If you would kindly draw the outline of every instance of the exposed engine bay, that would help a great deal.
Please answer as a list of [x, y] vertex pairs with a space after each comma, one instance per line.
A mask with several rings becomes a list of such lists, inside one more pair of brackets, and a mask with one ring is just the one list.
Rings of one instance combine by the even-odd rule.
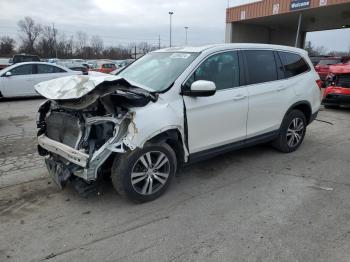
[[[113, 152], [122, 153], [135, 148], [126, 137], [126, 135], [133, 124], [133, 116], [134, 112], [130, 109], [136, 107], [142, 107], [153, 101], [157, 101], [157, 95], [146, 90], [135, 86], [123, 79], [118, 79], [113, 81], [105, 81], [101, 83], [78, 98], [65, 99], [65, 93], [59, 90], [57, 99], [50, 99], [40, 106], [37, 119], [38, 135], [38, 150], [40, 155], [46, 157], [45, 161], [48, 169], [57, 184], [62, 188], [66, 183], [72, 174], [82, 178], [86, 181], [93, 181], [97, 179], [99, 168]], [[50, 86], [49, 80], [44, 89], [39, 86], [36, 91], [49, 90]]]

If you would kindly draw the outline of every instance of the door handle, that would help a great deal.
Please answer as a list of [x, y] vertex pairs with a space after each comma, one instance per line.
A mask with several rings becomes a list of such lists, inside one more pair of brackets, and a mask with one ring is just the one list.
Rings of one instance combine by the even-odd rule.
[[276, 91], [278, 92], [282, 91], [286, 89], [287, 88], [283, 86], [279, 86], [279, 88], [278, 86]]
[[232, 98], [235, 100], [240, 100], [246, 98], [246, 95], [238, 94], [240, 95], [238, 95]]

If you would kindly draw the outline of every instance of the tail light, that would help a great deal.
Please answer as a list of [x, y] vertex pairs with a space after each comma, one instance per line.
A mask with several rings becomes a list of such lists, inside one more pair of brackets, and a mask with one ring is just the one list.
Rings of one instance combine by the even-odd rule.
[[323, 82], [319, 79], [317, 80], [316, 81], [317, 86], [318, 84], [318, 86], [320, 90], [323, 86]]

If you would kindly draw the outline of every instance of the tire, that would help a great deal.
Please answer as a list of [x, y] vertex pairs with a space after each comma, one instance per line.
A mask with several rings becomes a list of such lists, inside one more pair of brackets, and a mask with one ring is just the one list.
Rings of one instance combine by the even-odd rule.
[[136, 149], [127, 153], [120, 155], [115, 158], [112, 166], [111, 175], [112, 183], [117, 192], [121, 195], [135, 202], [146, 202], [154, 200], [163, 194], [169, 186], [176, 172], [177, 162], [176, 155], [173, 149], [166, 143], [160, 143], [154, 144], [146, 143], [142, 149]]
[[287, 153], [294, 152], [302, 143], [305, 136], [307, 123], [304, 113], [299, 110], [293, 110], [287, 114], [284, 119], [281, 125], [279, 136], [273, 141], [272, 145], [278, 150], [282, 152]]

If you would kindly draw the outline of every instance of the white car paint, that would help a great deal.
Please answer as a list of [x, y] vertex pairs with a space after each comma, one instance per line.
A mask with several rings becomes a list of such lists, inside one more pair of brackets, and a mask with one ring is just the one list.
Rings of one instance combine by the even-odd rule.
[[[170, 129], [179, 130], [184, 146], [184, 161], [186, 162], [190, 154], [196, 153], [234, 142], [250, 138], [272, 131], [278, 130], [288, 109], [297, 102], [304, 101], [311, 105], [311, 114], [316, 114], [320, 107], [320, 90], [315, 80], [319, 79], [306, 52], [300, 49], [283, 46], [256, 44], [222, 44], [202, 47], [186, 47], [168, 48], [154, 52], [194, 52], [199, 54], [194, 61], [178, 76], [171, 88], [165, 92], [161, 92], [157, 101], [148, 103], [145, 107], [129, 108], [129, 112], [133, 117], [124, 139], [107, 146], [102, 150], [109, 150], [120, 153], [125, 152], [126, 148], [133, 149], [143, 147], [144, 143], [156, 135]], [[308, 72], [293, 77], [258, 84], [244, 85], [216, 91], [215, 95], [204, 97], [181, 96], [182, 86], [195, 70], [208, 58], [215, 54], [225, 52], [239, 50], [269, 50], [284, 51], [298, 54], [306, 61], [310, 68]], [[121, 78], [117, 76], [90, 77], [88, 76], [70, 77], [63, 79], [53, 80], [39, 84], [36, 88], [38, 92], [49, 99], [60, 100], [78, 98], [86, 94], [105, 81], [116, 81]], [[143, 88], [149, 91], [153, 89], [125, 79], [136, 86]], [[86, 83], [90, 83], [83, 92], [80, 80]], [[62, 97], [62, 90], [68, 89], [67, 82], [71, 92], [65, 93]], [[185, 142], [188, 141], [188, 149]]]
[[[62, 66], [56, 65], [50, 63], [38, 62], [25, 62], [23, 63], [18, 63], [8, 67], [0, 71], [0, 90], [2, 97], [17, 97], [32, 96], [36, 96], [39, 94], [34, 90], [34, 86], [40, 82], [62, 77], [66, 76], [79, 75], [82, 73], [80, 72], [76, 72]], [[37, 65], [41, 65], [53, 67], [57, 71], [59, 70], [63, 72], [51, 73], [36, 73], [36, 70], [32, 71], [32, 74], [25, 74], [17, 75], [13, 74], [9, 76], [5, 74], [9, 72], [13, 72], [20, 67], [27, 66], [27, 67], [31, 66], [35, 68]]]

